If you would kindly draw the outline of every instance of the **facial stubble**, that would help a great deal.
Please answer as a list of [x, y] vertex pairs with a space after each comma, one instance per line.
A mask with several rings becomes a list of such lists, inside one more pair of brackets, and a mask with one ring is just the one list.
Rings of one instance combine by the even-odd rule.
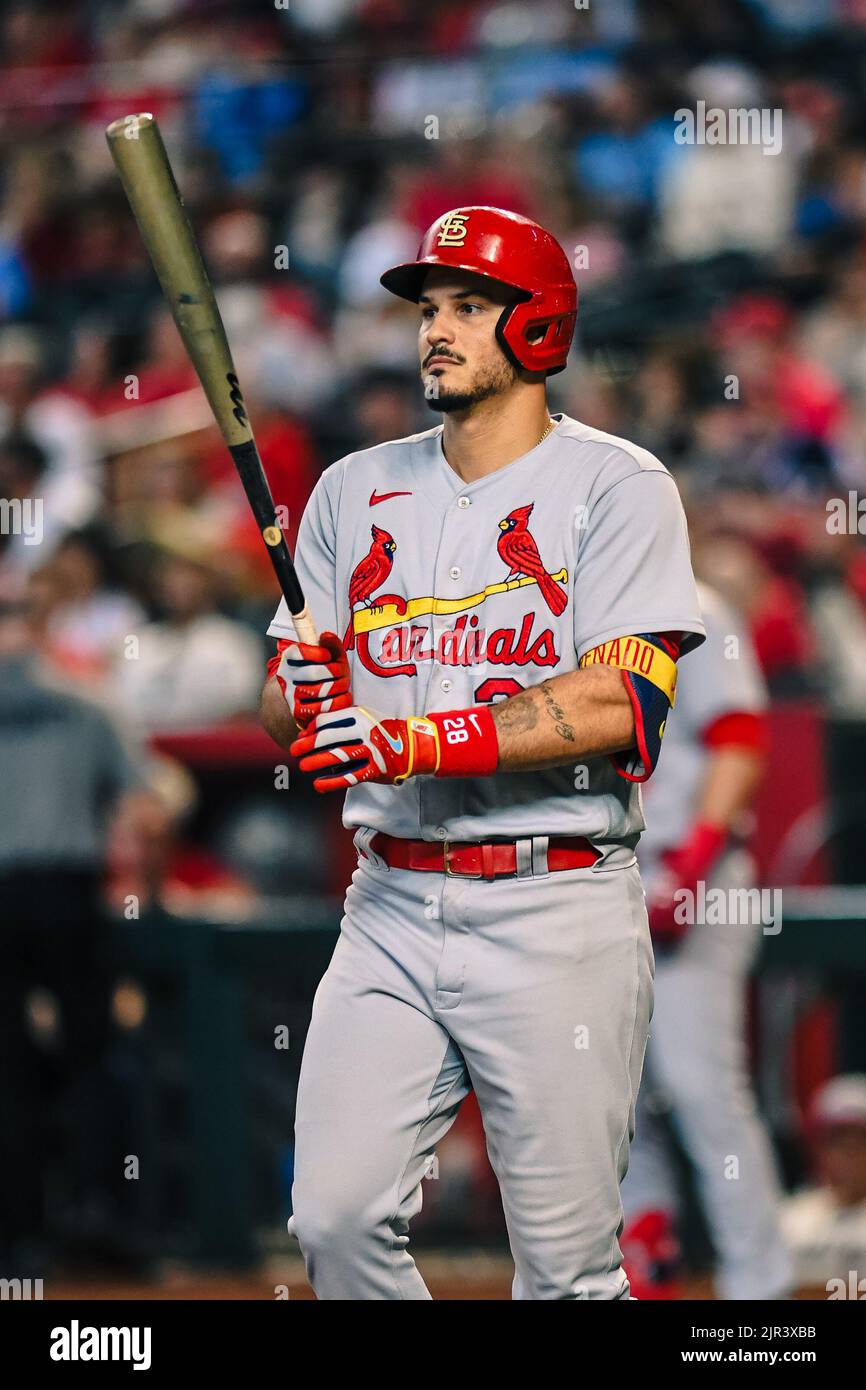
[[[441, 413], [454, 413], [468, 409], [488, 399], [506, 392], [513, 384], [517, 377], [517, 372], [510, 362], [504, 357], [479, 372], [469, 389], [459, 390], [451, 389], [444, 385], [441, 378], [430, 378], [425, 383], [425, 397], [430, 408]], [[428, 384], [431, 379], [436, 383], [437, 389], [431, 393]]]

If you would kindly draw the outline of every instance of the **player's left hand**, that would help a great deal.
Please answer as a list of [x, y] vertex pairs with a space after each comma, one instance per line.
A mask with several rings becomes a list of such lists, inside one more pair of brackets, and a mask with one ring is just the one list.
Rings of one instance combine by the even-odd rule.
[[695, 824], [684, 842], [679, 847], [662, 853], [655, 883], [647, 897], [647, 909], [654, 946], [663, 950], [675, 948], [684, 939], [691, 925], [692, 914], [688, 909], [690, 893], [693, 904], [698, 883], [710, 873], [724, 846], [727, 837], [723, 828], [703, 822]]
[[292, 744], [289, 751], [300, 760], [300, 769], [306, 773], [329, 773], [315, 778], [313, 785], [317, 792], [340, 790], [365, 782], [400, 784], [410, 776], [435, 774], [439, 764], [439, 735], [436, 725], [426, 717], [387, 718], [361, 706], [353, 706], [335, 712], [319, 714]]

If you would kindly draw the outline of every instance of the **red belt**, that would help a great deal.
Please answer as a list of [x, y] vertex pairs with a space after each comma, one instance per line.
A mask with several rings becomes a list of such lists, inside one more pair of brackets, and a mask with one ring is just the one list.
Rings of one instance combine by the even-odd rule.
[[[517, 842], [502, 843], [427, 841], [398, 838], [377, 832], [370, 841], [370, 849], [382, 858], [389, 867], [426, 872], [443, 872], [450, 876], [486, 879], [517, 875]], [[590, 867], [602, 856], [585, 837], [551, 837], [548, 841], [546, 868], [551, 871]]]

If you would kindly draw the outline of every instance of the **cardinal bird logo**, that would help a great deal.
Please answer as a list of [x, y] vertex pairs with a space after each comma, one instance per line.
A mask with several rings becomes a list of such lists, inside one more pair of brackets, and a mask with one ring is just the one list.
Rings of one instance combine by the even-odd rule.
[[[371, 528], [372, 543], [368, 552], [358, 563], [352, 573], [349, 583], [349, 593], [350, 613], [360, 601], [366, 603], [370, 608], [370, 596], [387, 580], [393, 565], [393, 557], [397, 547], [394, 538], [385, 530], [373, 524]], [[354, 624], [351, 616], [343, 646], [351, 647], [354, 635]]]
[[554, 580], [544, 567], [535, 541], [527, 525], [534, 503], [513, 510], [506, 518], [499, 522], [500, 535], [497, 542], [497, 549], [501, 558], [509, 567], [509, 579], [522, 575], [535, 578], [542, 595], [552, 613], [557, 617], [564, 611], [568, 600], [566, 591]]

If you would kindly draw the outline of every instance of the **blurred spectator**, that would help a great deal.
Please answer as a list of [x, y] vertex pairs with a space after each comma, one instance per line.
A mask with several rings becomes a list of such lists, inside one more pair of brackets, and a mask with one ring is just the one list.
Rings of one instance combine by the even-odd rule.
[[85, 524], [93, 518], [101, 503], [101, 479], [90, 413], [81, 403], [42, 384], [43, 356], [37, 331], [20, 327], [8, 327], [0, 332], [0, 434], [25, 433], [44, 451], [47, 465], [40, 480], [43, 514], [41, 546], [22, 550], [22, 559], [31, 567], [45, 559], [65, 531]]
[[293, 4], [282, 12], [281, 18], [311, 34], [321, 38], [332, 36], [363, 8], [364, 0], [294, 0]]
[[833, 556], [836, 563], [832, 569], [828, 562], [814, 583], [810, 596], [810, 610], [817, 637], [823, 681], [824, 698], [829, 717], [841, 720], [866, 721], [866, 552], [854, 536], [837, 536]]
[[[266, 219], [253, 212], [235, 211], [221, 215], [208, 226], [204, 239], [205, 255], [219, 291], [219, 302], [241, 381], [248, 384], [247, 389], [270, 404], [298, 411], [311, 411], [321, 404], [333, 391], [333, 370], [315, 300], [291, 273], [288, 248], [272, 245]], [[282, 272], [274, 278], [273, 270], [278, 261]]]
[[409, 171], [399, 169], [391, 173], [365, 224], [347, 240], [340, 270], [340, 296], [347, 307], [362, 309], [382, 300], [385, 296], [379, 281], [382, 267], [413, 259], [416, 254], [421, 235], [429, 223], [419, 224], [417, 214], [407, 207], [411, 175]]
[[291, 249], [291, 264], [295, 272], [325, 295], [333, 295], [337, 270], [343, 247], [342, 224], [346, 197], [345, 176], [342, 170], [316, 166], [301, 177], [293, 205], [288, 210], [287, 229], [280, 241]]
[[435, 164], [418, 171], [406, 191], [403, 212], [407, 220], [420, 236], [435, 219], [455, 206], [476, 205], [504, 207], [526, 216], [533, 216], [535, 174], [531, 167], [522, 167], [514, 163], [512, 143], [507, 140], [461, 138], [457, 136], [438, 145], [430, 141], [437, 152]]
[[562, 244], [572, 259], [572, 265], [584, 292], [590, 287], [594, 289], [625, 272], [628, 264], [627, 244], [617, 225], [602, 213], [601, 208], [591, 200], [576, 195], [568, 200], [568, 207], [563, 211], [562, 220], [569, 229], [562, 235]]
[[792, 314], [774, 297], [746, 295], [735, 300], [715, 316], [714, 325], [726, 379], [735, 393], [742, 445], [751, 459], [754, 480], [776, 490], [788, 489], [795, 493], [822, 491], [833, 479], [835, 471], [834, 445], [844, 423], [845, 405], [843, 392], [826, 371], [797, 352], [792, 336]]
[[[615, 434], [621, 427], [621, 403], [614, 383], [599, 360], [594, 364], [584, 359], [570, 365], [563, 374], [562, 379], [565, 391], [564, 406], [566, 413], [596, 429]], [[553, 391], [564, 389], [554, 384]]]
[[213, 52], [209, 69], [195, 86], [192, 105], [194, 130], [201, 144], [215, 153], [220, 171], [230, 183], [249, 183], [262, 173], [271, 138], [301, 119], [308, 102], [307, 82], [295, 71], [290, 74], [271, 61], [279, 56], [275, 38], [263, 24], [250, 23], [247, 16], [225, 12], [219, 27], [221, 43]]
[[[782, 1209], [783, 1231], [795, 1260], [796, 1280], [800, 1286], [826, 1289], [831, 1297], [862, 1299], [866, 1266], [866, 1075], [851, 1074], [834, 1078], [819, 1091], [812, 1104], [810, 1128], [815, 1156], [817, 1184], [789, 1198]], [[834, 1288], [830, 1281], [841, 1281]], [[852, 1271], [854, 1288], [850, 1287]]]
[[113, 553], [110, 537], [96, 525], [69, 535], [60, 542], [50, 565], [50, 577], [56, 589], [57, 601], [46, 620], [42, 647], [43, 655], [71, 679], [104, 690], [107, 679], [124, 655], [123, 645], [126, 638], [140, 631], [146, 617], [141, 606], [119, 586], [119, 576], [113, 573]]
[[349, 390], [353, 406], [352, 422], [353, 448], [367, 448], [386, 439], [398, 439], [430, 426], [428, 420], [420, 414], [418, 382], [404, 372], [384, 369], [370, 371], [353, 382]]
[[155, 581], [155, 597], [165, 616], [161, 620], [143, 625], [136, 645], [125, 652], [115, 671], [115, 687], [120, 708], [130, 725], [144, 733], [165, 732], [204, 726], [255, 711], [263, 681], [263, 656], [261, 643], [249, 628], [220, 613], [217, 606], [220, 583], [217, 567], [218, 555], [205, 540], [179, 538], [171, 549], [166, 540]]
[[78, 320], [71, 334], [69, 367], [64, 377], [57, 383], [56, 390], [79, 402], [96, 415], [119, 410], [124, 402], [124, 383], [118, 384], [114, 376], [112, 354], [114, 330], [108, 319], [96, 315]]
[[386, 186], [369, 219], [347, 242], [339, 274], [340, 304], [334, 322], [334, 348], [339, 369], [347, 375], [369, 367], [389, 366], [396, 370], [405, 367], [407, 356], [416, 350], [418, 317], [410, 305], [396, 301], [384, 291], [379, 283], [382, 267], [412, 259], [417, 253], [420, 235], [405, 210], [406, 172], [397, 173]]
[[862, 243], [833, 269], [830, 295], [804, 318], [799, 338], [799, 345], [804, 355], [819, 364], [845, 390], [854, 393], [862, 400], [866, 399], [866, 243]]
[[233, 873], [260, 893], [272, 897], [329, 891], [331, 885], [327, 857], [321, 853], [322, 827], [316, 820], [297, 805], [286, 803], [274, 804], [274, 797], [258, 797], [251, 793], [241, 804], [233, 806], [221, 824], [216, 836], [216, 843], [226, 874]]
[[108, 900], [118, 914], [126, 911], [132, 894], [141, 913], [158, 906], [173, 914], [224, 917], [244, 917], [257, 899], [251, 883], [204, 844], [198, 843], [188, 834], [190, 820], [200, 799], [194, 778], [179, 762], [157, 754], [148, 760], [147, 776], [152, 795], [135, 819], [121, 817], [112, 832]]
[[[266, 595], [269, 602], [274, 590], [273, 570], [239, 478], [224, 444], [210, 424], [210, 416], [199, 413], [195, 421], [206, 428], [186, 440], [178, 438], [130, 451], [116, 461], [113, 477], [112, 520], [117, 531], [129, 539], [160, 543], [185, 534], [198, 538], [218, 556], [226, 594], [237, 598]], [[301, 419], [247, 395], [246, 399], [278, 513], [278, 519], [290, 541], [294, 543], [301, 514], [319, 473], [309, 433]], [[187, 416], [187, 396], [179, 397]], [[143, 414], [150, 407], [140, 407], [136, 414]]]
[[[728, 131], [724, 144], [694, 143], [675, 146], [677, 157], [668, 159], [661, 167], [659, 197], [659, 244], [665, 253], [679, 260], [693, 260], [733, 251], [764, 255], [778, 251], [791, 230], [797, 172], [795, 160], [783, 137], [783, 116], [775, 118], [773, 134], [781, 144], [774, 153], [759, 142], [737, 143]], [[721, 110], [727, 120], [729, 112], [746, 111], [772, 118], [775, 109], [754, 74], [740, 65], [713, 62], [692, 70], [688, 83], [692, 110], [698, 111], [697, 102], [704, 102], [707, 112]], [[667, 126], [673, 148], [674, 120]]]
[[795, 582], [773, 572], [754, 546], [737, 536], [718, 535], [696, 541], [693, 552], [695, 573], [717, 588], [732, 605], [736, 605], [746, 618], [761, 668], [772, 695], [782, 697], [805, 693], [810, 687], [809, 672], [814, 656], [814, 638], [803, 593]]
[[838, 245], [850, 244], [851, 238], [862, 234], [864, 213], [866, 209], [866, 191], [863, 186], [866, 155], [860, 145], [840, 138], [828, 147], [814, 152], [806, 162], [799, 203], [796, 213], [796, 229], [807, 244], [814, 245], [820, 253], [825, 248], [833, 253]]
[[675, 468], [687, 446], [690, 417], [686, 363], [675, 351], [663, 347], [648, 353], [638, 371], [634, 384], [637, 414], [641, 422], [642, 444], [667, 462], [668, 467]]
[[29, 276], [25, 261], [17, 244], [5, 233], [0, 232], [0, 319], [4, 320], [21, 316], [26, 312], [31, 302]]
[[629, 212], [653, 205], [660, 180], [678, 152], [673, 140], [673, 123], [670, 117], [655, 117], [650, 113], [643, 84], [632, 75], [621, 74], [604, 87], [597, 96], [596, 110], [598, 129], [580, 138], [574, 156], [574, 170], [581, 187], [613, 213]]
[[[197, 386], [198, 380], [177, 328], [167, 307], [162, 304], [154, 311], [150, 321], [144, 360], [137, 373], [137, 396], [132, 398], [144, 404], [192, 389]], [[116, 408], [120, 408], [123, 400], [122, 389], [119, 384], [116, 388]]]
[[[21, 1276], [44, 1273], [46, 1174], [52, 1151], [60, 1136], [64, 1161], [62, 1198], [80, 1212], [92, 1201], [102, 1207], [122, 1186], [121, 1158], [113, 1140], [102, 1065], [107, 1042], [110, 974], [101, 904], [101, 881], [107, 849], [107, 818], [111, 812], [135, 818], [142, 795], [138, 773], [113, 726], [99, 709], [53, 685], [40, 673], [29, 616], [24, 605], [0, 605], [0, 761], [4, 770], [0, 817], [0, 1105], [6, 1121], [0, 1130], [0, 1254], [5, 1268]], [[59, 1008], [59, 1038], [50, 1060], [41, 1054], [32, 1037], [28, 1009], [35, 987], [49, 988]]]
[[26, 434], [12, 433], [0, 439], [0, 504], [4, 509], [0, 535], [0, 598], [23, 597], [28, 574], [41, 559], [44, 522], [44, 509], [40, 491], [47, 463], [46, 453]]

